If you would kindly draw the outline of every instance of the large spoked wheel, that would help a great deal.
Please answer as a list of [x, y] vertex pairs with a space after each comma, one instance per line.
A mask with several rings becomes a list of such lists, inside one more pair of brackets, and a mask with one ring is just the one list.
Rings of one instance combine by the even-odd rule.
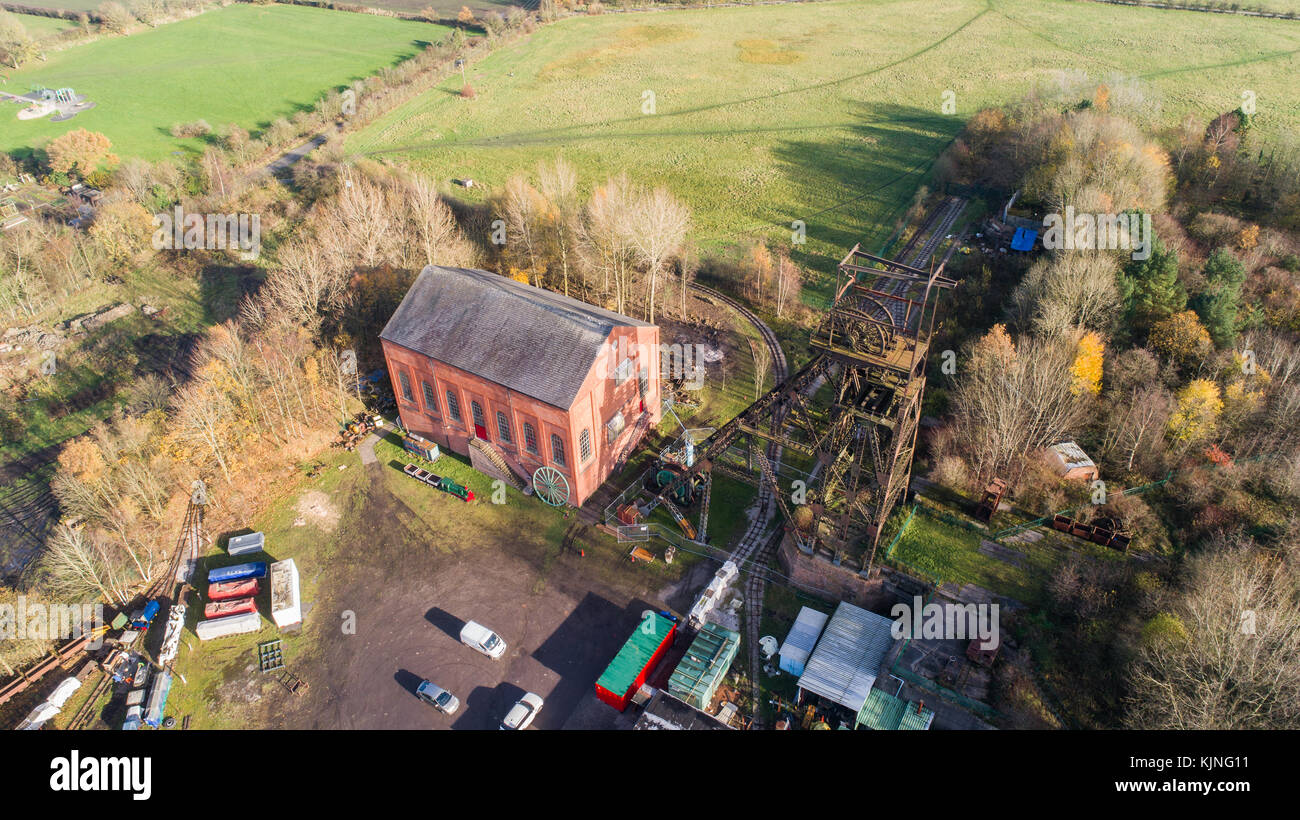
[[548, 466], [537, 468], [533, 475], [532, 482], [537, 496], [546, 504], [556, 507], [562, 506], [568, 501], [570, 489], [569, 484], [565, 476], [557, 470]]

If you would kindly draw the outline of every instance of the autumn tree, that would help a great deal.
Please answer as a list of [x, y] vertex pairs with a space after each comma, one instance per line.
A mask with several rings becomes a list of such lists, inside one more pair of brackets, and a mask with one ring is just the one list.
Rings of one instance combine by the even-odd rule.
[[579, 234], [580, 204], [577, 195], [577, 180], [575, 168], [560, 156], [552, 164], [542, 163], [538, 167], [539, 190], [547, 202], [548, 225], [554, 250], [558, 256], [561, 276], [561, 289], [565, 296], [569, 296], [571, 261], [576, 249]]
[[1033, 264], [1013, 293], [1011, 312], [1019, 328], [1052, 335], [1078, 328], [1093, 330], [1106, 330], [1112, 324], [1119, 299], [1116, 281], [1117, 265], [1111, 255], [1079, 251], [1056, 253]]
[[1075, 359], [1070, 371], [1074, 379], [1074, 388], [1079, 394], [1096, 395], [1100, 394], [1104, 364], [1105, 344], [1097, 332], [1087, 331], [1080, 336], [1077, 346]]
[[138, 259], [150, 249], [155, 230], [153, 218], [139, 203], [128, 200], [115, 200], [98, 208], [89, 231], [90, 236], [97, 242], [111, 260], [123, 264], [128, 264]]
[[1211, 437], [1224, 405], [1219, 385], [1207, 379], [1194, 379], [1178, 391], [1176, 408], [1169, 420], [1167, 428], [1170, 439], [1176, 444], [1189, 447]]
[[28, 32], [17, 16], [7, 11], [0, 11], [0, 57], [14, 69], [20, 68], [22, 64], [37, 56], [40, 50], [38, 45]]
[[1011, 469], [1018, 473], [1024, 468], [1023, 458], [1031, 452], [1070, 437], [1084, 419], [1084, 409], [1071, 372], [1076, 358], [1076, 346], [1067, 339], [1026, 336], [1014, 342], [1001, 324], [994, 327], [972, 346], [952, 394], [955, 428], [979, 478], [986, 479]]
[[1174, 361], [1183, 365], [1192, 364], [1205, 358], [1212, 351], [1212, 341], [1207, 330], [1202, 324], [1194, 311], [1186, 310], [1175, 314], [1156, 323], [1152, 328], [1149, 339], [1151, 347], [1167, 356]]
[[109, 31], [125, 34], [131, 25], [135, 21], [135, 17], [120, 3], [111, 1], [103, 3], [96, 9], [101, 24]]
[[80, 128], [68, 132], [52, 140], [46, 150], [50, 167], [55, 173], [76, 173], [83, 177], [93, 172], [103, 163], [114, 165], [119, 160], [111, 151], [111, 142], [105, 135]]

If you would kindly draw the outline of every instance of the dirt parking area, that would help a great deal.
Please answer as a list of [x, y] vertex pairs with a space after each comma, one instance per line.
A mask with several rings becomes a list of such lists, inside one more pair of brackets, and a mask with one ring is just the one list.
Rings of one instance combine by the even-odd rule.
[[[585, 577], [582, 557], [565, 553], [541, 564], [511, 541], [525, 534], [486, 530], [454, 544], [440, 544], [434, 531], [423, 544], [394, 523], [414, 514], [389, 489], [379, 473], [390, 466], [372, 464], [359, 526], [341, 529], [341, 566], [324, 579], [311, 618], [324, 625], [317, 653], [302, 668], [312, 687], [304, 697], [282, 700], [281, 724], [286, 728], [351, 729], [495, 729], [514, 702], [527, 691], [540, 695], [546, 704], [532, 725], [540, 729], [561, 729], [581, 706], [582, 717], [575, 725], [612, 727], [619, 714], [593, 699], [594, 682], [639, 621], [643, 610], [681, 607], [677, 587], [663, 591], [670, 601], [644, 589], [618, 591]], [[509, 645], [504, 657], [494, 660], [460, 643], [459, 631], [469, 619], [494, 629]], [[422, 679], [428, 679], [459, 697], [460, 711], [448, 717], [417, 699], [413, 694]]]

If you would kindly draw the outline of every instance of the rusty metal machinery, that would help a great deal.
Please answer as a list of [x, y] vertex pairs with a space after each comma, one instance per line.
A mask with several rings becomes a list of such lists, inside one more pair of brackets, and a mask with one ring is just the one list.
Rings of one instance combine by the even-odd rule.
[[[856, 246], [839, 263], [834, 302], [810, 340], [811, 360], [696, 447], [696, 461], [648, 505], [652, 509], [701, 472], [718, 471], [752, 484], [774, 486], [773, 497], [789, 524], [788, 531], [804, 554], [820, 553], [833, 559], [852, 558], [871, 568], [883, 525], [908, 486], [920, 422], [930, 342], [935, 328], [939, 292], [956, 284], [942, 273], [956, 242], [938, 264], [922, 270], [962, 210], [965, 201], [951, 197], [938, 206], [894, 261], [873, 255]], [[767, 455], [770, 444], [778, 445], [776, 461]], [[707, 520], [707, 502], [701, 508], [701, 520]]]

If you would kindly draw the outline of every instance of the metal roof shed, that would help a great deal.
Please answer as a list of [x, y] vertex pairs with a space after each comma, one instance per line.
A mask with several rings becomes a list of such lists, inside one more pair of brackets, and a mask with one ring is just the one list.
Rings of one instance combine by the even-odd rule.
[[671, 695], [700, 710], [707, 710], [718, 687], [727, 673], [738, 650], [739, 633], [714, 623], [707, 623], [700, 631], [669, 679], [667, 689]]
[[892, 620], [842, 601], [830, 619], [798, 682], [800, 692], [810, 692], [844, 706], [857, 714], [863, 709], [893, 639], [891, 634]]
[[934, 717], [934, 713], [920, 704], [915, 704], [878, 689], [872, 689], [863, 707], [858, 714], [855, 726], [863, 725], [876, 730], [924, 730], [929, 729]]
[[807, 661], [813, 650], [828, 620], [828, 616], [824, 613], [806, 606], [801, 608], [796, 620], [779, 651], [779, 669], [795, 675], [802, 675]]

